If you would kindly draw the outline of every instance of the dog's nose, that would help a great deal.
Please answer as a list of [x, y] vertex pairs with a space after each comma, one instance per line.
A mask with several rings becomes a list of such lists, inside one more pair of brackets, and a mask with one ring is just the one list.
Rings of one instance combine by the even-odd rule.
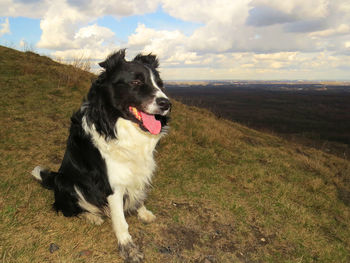
[[165, 111], [168, 110], [171, 106], [171, 105], [170, 101], [166, 98], [157, 98], [156, 101], [157, 105], [159, 106], [161, 110]]

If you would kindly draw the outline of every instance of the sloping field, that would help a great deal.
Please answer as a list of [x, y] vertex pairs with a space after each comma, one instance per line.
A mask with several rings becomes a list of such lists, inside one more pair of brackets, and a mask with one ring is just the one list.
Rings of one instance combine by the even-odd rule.
[[[135, 215], [130, 215], [127, 219], [134, 241], [142, 247], [148, 262], [350, 262], [350, 162], [310, 148], [290, 143], [277, 137], [255, 131], [232, 122], [219, 119], [206, 111], [174, 102], [170, 134], [160, 143], [157, 154], [158, 168], [148, 200], [147, 205], [157, 216], [157, 221], [147, 226], [138, 221]], [[86, 93], [94, 76], [70, 66], [65, 66], [30, 52], [23, 53], [0, 46], [0, 137], [0, 261], [4, 262], [122, 262], [117, 250], [117, 244], [109, 219], [101, 226], [92, 225], [79, 218], [66, 218], [52, 211], [53, 194], [42, 187], [29, 175], [34, 166], [41, 164], [54, 170], [58, 168], [63, 155], [69, 126], [69, 118], [73, 111], [79, 108], [82, 98]], [[52, 242], [60, 249], [49, 252]]]

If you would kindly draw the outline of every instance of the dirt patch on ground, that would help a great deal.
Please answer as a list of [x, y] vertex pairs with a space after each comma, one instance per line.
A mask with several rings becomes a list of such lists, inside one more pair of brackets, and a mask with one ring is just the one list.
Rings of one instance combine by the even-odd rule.
[[196, 231], [192, 229], [182, 226], [176, 225], [172, 225], [167, 228], [164, 232], [170, 248], [175, 251], [181, 251], [184, 249], [188, 250], [192, 250], [194, 249], [194, 245], [199, 244], [199, 240], [200, 234]]
[[155, 239], [157, 254], [173, 262], [194, 262], [198, 263], [229, 262], [260, 262], [254, 256], [258, 251], [268, 249], [269, 245], [274, 242], [275, 236], [267, 234], [254, 220], [243, 223], [236, 218], [234, 214], [228, 214], [224, 215], [217, 212], [217, 209], [210, 204], [206, 203], [184, 202], [171, 202], [168, 206], [168, 210], [165, 210], [162, 218], [168, 218], [175, 215], [180, 221], [169, 224], [161, 224], [158, 230], [161, 234]]

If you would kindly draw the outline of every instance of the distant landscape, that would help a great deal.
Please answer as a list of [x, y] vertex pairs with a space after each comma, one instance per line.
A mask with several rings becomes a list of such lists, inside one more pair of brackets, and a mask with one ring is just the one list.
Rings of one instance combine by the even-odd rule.
[[329, 152], [343, 158], [348, 159], [350, 154], [350, 82], [303, 81], [188, 81], [167, 82], [168, 93], [174, 98], [185, 104], [209, 109], [218, 117], [235, 121], [255, 129], [280, 135], [288, 139]]

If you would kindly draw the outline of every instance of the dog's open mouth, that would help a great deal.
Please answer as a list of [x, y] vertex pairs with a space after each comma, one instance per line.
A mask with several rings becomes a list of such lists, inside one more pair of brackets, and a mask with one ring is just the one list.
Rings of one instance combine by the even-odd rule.
[[144, 112], [138, 110], [134, 107], [129, 106], [129, 111], [133, 114], [136, 119], [140, 121], [140, 122], [143, 127], [144, 128], [152, 134], [156, 135], [160, 133], [162, 127], [161, 126], [161, 122], [155, 118], [155, 115], [151, 115]]

